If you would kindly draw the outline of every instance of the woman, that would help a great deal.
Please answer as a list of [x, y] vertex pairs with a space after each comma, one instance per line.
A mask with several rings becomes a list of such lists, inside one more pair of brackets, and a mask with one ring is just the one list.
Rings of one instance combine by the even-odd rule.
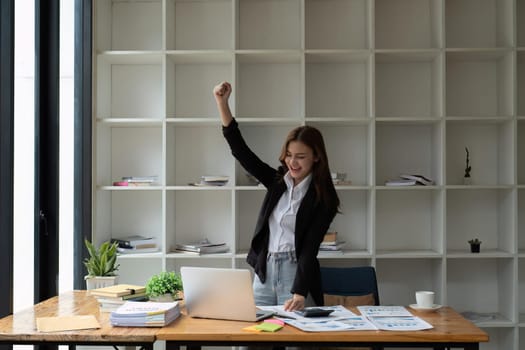
[[320, 265], [317, 256], [320, 244], [339, 208], [339, 200], [331, 178], [324, 142], [321, 133], [313, 127], [305, 126], [293, 129], [286, 138], [279, 158], [281, 165], [277, 170], [262, 161], [247, 146], [231, 113], [228, 102], [232, 89], [230, 83], [224, 82], [214, 87], [213, 93], [220, 113], [224, 136], [228, 143], [234, 156], [246, 170], [263, 184], [267, 190], [258, 219], [248, 255], [246, 260], [255, 270], [254, 287], [256, 305], [283, 305], [286, 311], [300, 310], [309, 305], [323, 305], [323, 297], [321, 287]]

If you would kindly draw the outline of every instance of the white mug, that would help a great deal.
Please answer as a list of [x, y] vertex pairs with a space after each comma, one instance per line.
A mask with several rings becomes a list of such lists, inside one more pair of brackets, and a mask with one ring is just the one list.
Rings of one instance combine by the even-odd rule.
[[434, 299], [435, 293], [432, 291], [416, 291], [415, 295], [416, 297], [417, 306], [420, 307], [425, 308], [429, 308], [433, 307], [434, 303]]

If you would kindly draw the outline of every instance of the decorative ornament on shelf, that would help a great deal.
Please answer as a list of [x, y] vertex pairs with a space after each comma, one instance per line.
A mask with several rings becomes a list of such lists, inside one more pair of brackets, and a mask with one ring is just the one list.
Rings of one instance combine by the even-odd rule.
[[86, 281], [86, 286], [87, 290], [101, 288], [114, 285], [118, 283], [118, 275], [116, 275], [116, 271], [118, 271], [120, 265], [116, 264], [117, 256], [117, 249], [118, 243], [113, 243], [109, 241], [102, 243], [98, 249], [89, 241], [85, 239], [85, 245], [90, 256], [83, 261], [88, 273], [89, 274], [84, 277]]
[[470, 176], [471, 168], [468, 147], [465, 147], [466, 155], [466, 163], [464, 176], [463, 181], [464, 185], [470, 185], [471, 183], [471, 174]]
[[172, 271], [172, 272], [164, 271], [152, 276], [148, 281], [146, 285], [146, 293], [150, 300], [162, 302], [173, 301], [181, 298], [181, 293], [183, 289], [181, 276]]
[[482, 242], [477, 238], [476, 238], [468, 241], [469, 245], [470, 243], [470, 248], [472, 253], [479, 253], [480, 251], [480, 246]]

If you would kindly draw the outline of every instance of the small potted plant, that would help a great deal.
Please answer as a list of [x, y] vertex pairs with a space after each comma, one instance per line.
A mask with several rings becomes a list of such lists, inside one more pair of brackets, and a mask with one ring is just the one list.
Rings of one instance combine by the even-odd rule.
[[116, 275], [120, 265], [116, 264], [118, 243], [113, 243], [109, 241], [103, 242], [98, 249], [89, 241], [85, 239], [85, 245], [88, 251], [89, 257], [83, 261], [88, 273], [85, 277], [87, 290], [105, 287], [117, 284], [118, 280], [118, 275]]
[[467, 147], [465, 147], [466, 155], [466, 163], [464, 175], [464, 184], [466, 185], [470, 185], [471, 183], [471, 174], [470, 176], [471, 168], [469, 156], [469, 151]]
[[482, 242], [477, 238], [476, 238], [468, 241], [469, 245], [470, 243], [470, 248], [472, 253], [479, 253], [480, 251], [480, 246]]
[[150, 300], [157, 301], [171, 301], [176, 300], [181, 298], [181, 293], [183, 289], [181, 276], [173, 271], [169, 272], [165, 271], [152, 276], [146, 284], [146, 293]]

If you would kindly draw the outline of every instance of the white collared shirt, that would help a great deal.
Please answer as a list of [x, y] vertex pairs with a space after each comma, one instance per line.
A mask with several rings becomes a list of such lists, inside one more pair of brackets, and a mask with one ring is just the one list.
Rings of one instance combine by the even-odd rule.
[[298, 185], [294, 186], [293, 179], [288, 172], [284, 175], [284, 180], [288, 189], [282, 195], [269, 218], [269, 228], [270, 232], [269, 245], [269, 252], [283, 252], [295, 250], [295, 232], [296, 216], [302, 200], [308, 189], [312, 179], [311, 173], [301, 181]]

